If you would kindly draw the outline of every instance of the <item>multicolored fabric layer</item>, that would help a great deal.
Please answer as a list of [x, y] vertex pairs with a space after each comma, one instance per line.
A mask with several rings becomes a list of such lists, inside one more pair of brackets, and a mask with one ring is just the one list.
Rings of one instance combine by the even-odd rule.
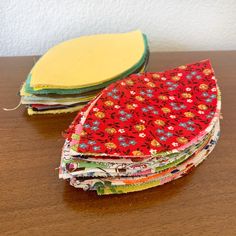
[[85, 104], [92, 99], [104, 88], [114, 82], [122, 79], [133, 73], [145, 72], [149, 56], [148, 44], [146, 36], [139, 31], [134, 31], [121, 34], [110, 34], [86, 36], [64, 42], [50, 49], [46, 54], [42, 56], [34, 66], [29, 74], [25, 83], [24, 83], [20, 92], [21, 98], [21, 103], [27, 106], [29, 115], [36, 114], [53, 114], [71, 112], [80, 110]]
[[187, 173], [204, 160], [214, 147], [219, 135], [219, 121], [221, 105], [220, 98], [220, 93], [213, 70], [209, 60], [208, 60], [182, 66], [163, 72], [133, 74], [122, 80], [112, 84], [105, 89], [81, 110], [68, 129], [65, 135], [66, 140], [63, 148], [59, 178], [68, 179], [73, 186], [84, 189], [95, 190], [100, 194], [123, 193], [140, 190], [156, 186], [180, 177]]

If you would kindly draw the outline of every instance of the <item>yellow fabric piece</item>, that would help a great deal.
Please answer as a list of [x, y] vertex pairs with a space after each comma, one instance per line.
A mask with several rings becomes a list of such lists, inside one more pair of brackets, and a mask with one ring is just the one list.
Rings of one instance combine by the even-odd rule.
[[145, 45], [143, 35], [139, 30], [127, 33], [119, 34], [109, 34], [86, 36], [64, 42], [50, 49], [34, 66], [31, 71], [32, 77], [30, 86], [37, 90], [38, 89], [52, 88], [65, 89], [73, 89], [96, 85], [114, 78], [120, 75], [137, 64], [141, 59], [145, 52]]
[[44, 111], [35, 111], [31, 108], [29, 108], [27, 109], [28, 115], [41, 114], [54, 114], [69, 113], [73, 112], [78, 111], [81, 109], [82, 109], [83, 105], [81, 106], [79, 106], [63, 109], [48, 110]]

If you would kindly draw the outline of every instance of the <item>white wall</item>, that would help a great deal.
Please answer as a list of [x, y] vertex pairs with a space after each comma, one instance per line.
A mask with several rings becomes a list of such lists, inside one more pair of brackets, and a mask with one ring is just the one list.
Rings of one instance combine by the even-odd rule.
[[38, 0], [0, 0], [0, 56], [7, 55], [23, 55], [42, 54], [52, 46], [62, 41], [82, 35], [113, 32], [124, 32], [139, 28], [148, 35], [150, 46], [152, 51], [177, 51], [210, 50], [236, 50], [236, 0], [135, 0]]

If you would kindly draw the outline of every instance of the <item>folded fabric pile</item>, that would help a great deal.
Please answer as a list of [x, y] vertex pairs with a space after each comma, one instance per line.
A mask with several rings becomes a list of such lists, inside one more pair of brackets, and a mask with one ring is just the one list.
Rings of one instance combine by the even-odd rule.
[[86, 36], [64, 42], [52, 48], [43, 56], [39, 60], [34, 66], [28, 76], [20, 92], [21, 98], [21, 103], [27, 105], [29, 115], [36, 114], [60, 113], [78, 111], [85, 104], [93, 98], [104, 88], [113, 82], [121, 79], [133, 73], [143, 72], [147, 64], [149, 53], [146, 36], [139, 31], [134, 31], [129, 33], [117, 34], [109, 34]]
[[110, 85], [80, 111], [65, 134], [65, 142], [62, 153], [59, 175], [60, 178], [69, 180], [72, 186], [86, 190], [96, 190], [99, 195], [123, 193], [138, 191], [163, 184], [181, 177], [188, 173], [206, 158], [216, 145], [220, 130], [219, 121], [221, 104], [220, 99], [220, 92], [209, 59], [196, 63], [187, 65], [163, 72], [133, 74], [122, 80]]

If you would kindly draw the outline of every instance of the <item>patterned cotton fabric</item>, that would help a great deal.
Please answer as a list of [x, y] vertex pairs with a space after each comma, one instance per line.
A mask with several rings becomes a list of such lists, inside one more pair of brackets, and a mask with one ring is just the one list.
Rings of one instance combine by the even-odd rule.
[[109, 86], [81, 110], [68, 129], [65, 136], [66, 140], [63, 149], [60, 168], [60, 178], [68, 179], [73, 187], [96, 190], [98, 194], [125, 193], [144, 189], [162, 184], [183, 176], [204, 160], [214, 147], [219, 136], [219, 120], [221, 104], [220, 99], [220, 93], [213, 70], [209, 60], [206, 60], [176, 68], [163, 72], [133, 74], [124, 79]]

